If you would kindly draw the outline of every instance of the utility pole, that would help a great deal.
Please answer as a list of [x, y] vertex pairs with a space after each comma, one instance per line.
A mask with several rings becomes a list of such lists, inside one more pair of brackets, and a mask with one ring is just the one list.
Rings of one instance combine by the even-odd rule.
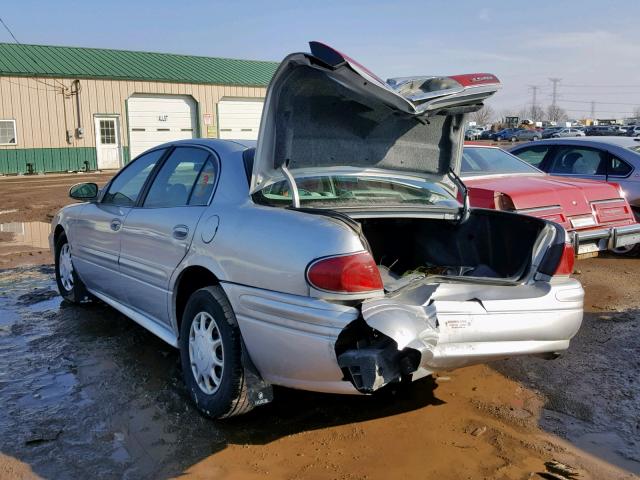
[[[532, 115], [533, 116], [537, 115], [537, 92], [539, 88], [539, 87], [534, 85], [530, 85], [529, 88], [531, 89], [532, 93], [532, 105], [531, 109]], [[538, 120], [535, 118], [531, 119], [534, 120]]]
[[552, 83], [552, 106], [556, 108], [557, 98], [557, 87], [558, 83], [562, 80], [559, 78], [549, 78], [549, 79]]
[[590, 115], [592, 120], [596, 119], [595, 118], [595, 111], [596, 103], [597, 102], [593, 101], [591, 103], [591, 108]]

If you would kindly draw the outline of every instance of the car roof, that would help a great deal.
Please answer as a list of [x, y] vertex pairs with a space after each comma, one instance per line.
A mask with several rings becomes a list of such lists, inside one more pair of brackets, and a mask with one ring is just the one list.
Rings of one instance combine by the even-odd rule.
[[[627, 147], [640, 146], [640, 142], [632, 137], [614, 136], [602, 136], [600, 137], [583, 137], [567, 138], [547, 139], [536, 141], [534, 145], [553, 144], [567, 144], [586, 145], [601, 146], [612, 145], [624, 148]], [[524, 146], [528, 146], [534, 142], [514, 146], [514, 150]]]

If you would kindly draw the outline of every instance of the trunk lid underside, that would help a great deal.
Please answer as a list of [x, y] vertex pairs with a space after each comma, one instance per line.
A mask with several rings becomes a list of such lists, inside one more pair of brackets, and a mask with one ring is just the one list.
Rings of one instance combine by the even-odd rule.
[[498, 90], [499, 82], [493, 75], [483, 74], [452, 77], [420, 77], [383, 82], [354, 61], [325, 46], [312, 42], [312, 54], [299, 53], [288, 56], [281, 64], [268, 89], [253, 169], [251, 194], [283, 177], [282, 168], [294, 169], [344, 166], [381, 169], [432, 176], [442, 179], [451, 170], [458, 173], [462, 147], [465, 113], [479, 109], [483, 100]]

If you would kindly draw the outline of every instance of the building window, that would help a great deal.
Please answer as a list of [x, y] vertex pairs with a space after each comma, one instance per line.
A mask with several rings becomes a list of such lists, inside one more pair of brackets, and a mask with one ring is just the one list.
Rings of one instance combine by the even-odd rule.
[[16, 125], [15, 120], [0, 120], [0, 145], [17, 145], [16, 132]]
[[114, 119], [108, 119], [106, 120], [100, 120], [99, 124], [100, 128], [100, 143], [104, 145], [116, 144], [116, 134], [115, 123], [116, 123]]

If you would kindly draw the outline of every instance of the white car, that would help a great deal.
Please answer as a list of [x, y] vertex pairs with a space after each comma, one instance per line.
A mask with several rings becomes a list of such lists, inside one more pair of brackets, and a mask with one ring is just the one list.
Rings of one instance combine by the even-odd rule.
[[585, 136], [585, 132], [577, 128], [570, 127], [572, 128], [564, 128], [555, 133], [551, 135], [552, 138], [573, 137], [583, 137]]

